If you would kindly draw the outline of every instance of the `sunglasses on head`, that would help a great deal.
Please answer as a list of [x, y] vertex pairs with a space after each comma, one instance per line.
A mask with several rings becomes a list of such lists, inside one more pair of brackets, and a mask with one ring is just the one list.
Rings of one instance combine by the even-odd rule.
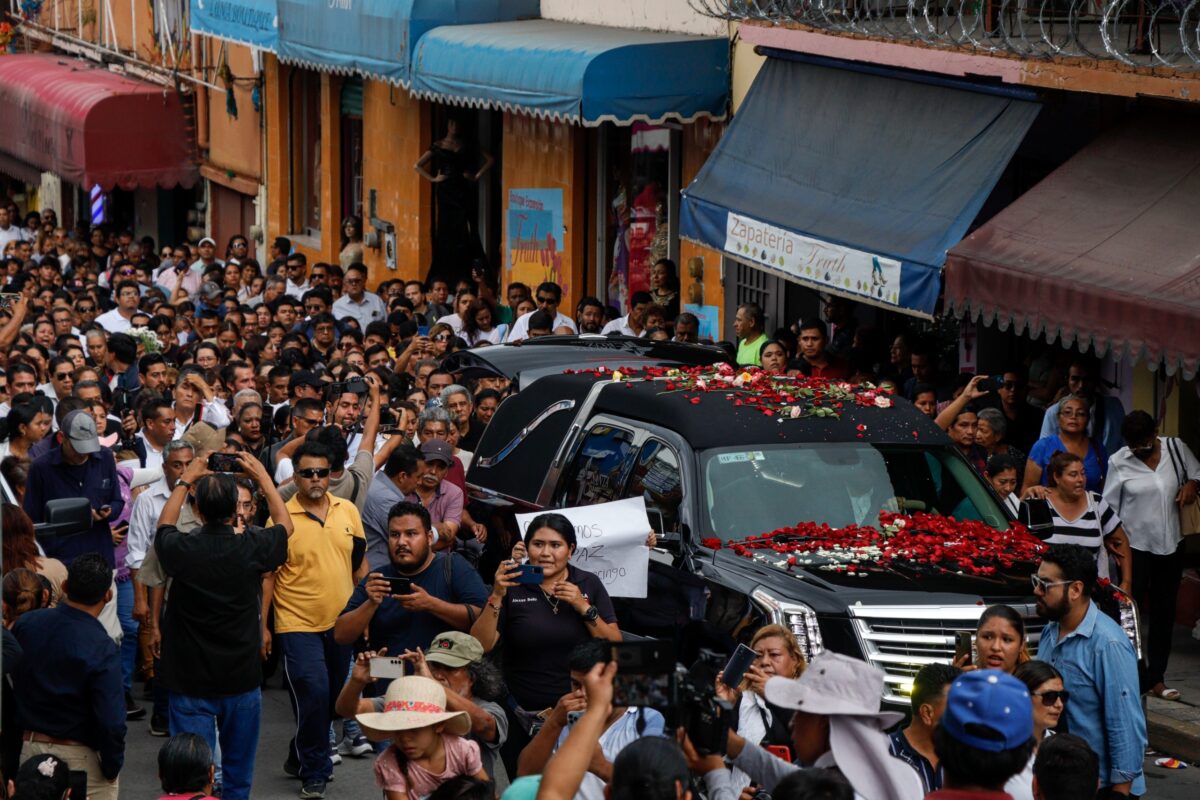
[[310, 468], [298, 470], [294, 474], [307, 479], [315, 479], [328, 477], [331, 472], [331, 468]]
[[1065, 690], [1052, 690], [1033, 695], [1040, 698], [1043, 706], [1050, 707], [1054, 706], [1060, 699], [1064, 705], [1069, 701], [1070, 692]]

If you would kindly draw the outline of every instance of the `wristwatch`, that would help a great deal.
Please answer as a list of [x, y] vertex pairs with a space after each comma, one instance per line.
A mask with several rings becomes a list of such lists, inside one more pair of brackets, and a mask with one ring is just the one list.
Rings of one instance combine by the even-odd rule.
[[599, 617], [599, 612], [597, 607], [593, 605], [589, 605], [588, 609], [583, 613], [583, 619], [589, 624], [595, 623]]
[[182, 486], [190, 490], [194, 485], [181, 478], [175, 482], [175, 488]]

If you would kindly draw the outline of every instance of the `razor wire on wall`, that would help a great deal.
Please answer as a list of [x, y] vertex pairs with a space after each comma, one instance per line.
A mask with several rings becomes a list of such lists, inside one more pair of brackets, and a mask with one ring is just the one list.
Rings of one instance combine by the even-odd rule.
[[1200, 0], [906, 0], [688, 0], [697, 13], [726, 20], [752, 20], [775, 24], [794, 22], [820, 29], [941, 47], [968, 48], [982, 52], [1010, 54], [1024, 58], [1071, 58], [1115, 60], [1132, 67], [1200, 69]]

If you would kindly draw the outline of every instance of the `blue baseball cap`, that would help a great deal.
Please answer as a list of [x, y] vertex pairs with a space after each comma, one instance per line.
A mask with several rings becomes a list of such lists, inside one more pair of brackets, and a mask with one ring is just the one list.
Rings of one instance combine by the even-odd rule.
[[1028, 690], [1022, 682], [1008, 674], [997, 670], [979, 670], [964, 673], [954, 681], [949, 692], [945, 711], [940, 723], [954, 739], [974, 748], [988, 752], [998, 752], [1014, 749], [1026, 743], [1033, 735], [1032, 704]]

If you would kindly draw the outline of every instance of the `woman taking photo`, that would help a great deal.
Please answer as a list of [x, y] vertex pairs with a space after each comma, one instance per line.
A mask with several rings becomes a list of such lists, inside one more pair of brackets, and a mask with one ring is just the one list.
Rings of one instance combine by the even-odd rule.
[[1020, 666], [1013, 675], [1025, 684], [1029, 691], [1033, 706], [1033, 720], [1035, 749], [1025, 769], [1007, 782], [1004, 789], [1014, 800], [1033, 800], [1032, 782], [1033, 778], [1033, 767], [1038, 747], [1044, 739], [1052, 735], [1064, 712], [1069, 695], [1065, 690], [1061, 674], [1049, 663], [1037, 660], [1030, 660]]
[[[511, 560], [502, 562], [495, 575], [492, 593], [470, 632], [489, 653], [503, 641], [503, 673], [511, 694], [509, 735], [501, 754], [510, 775], [516, 773], [517, 756], [532, 738], [531, 729], [539, 720], [538, 715], [554, 707], [561, 697], [571, 691], [568, 663], [572, 648], [591, 638], [621, 641], [612, 602], [599, 578], [568, 563], [577, 545], [574, 525], [559, 513], [540, 514], [530, 522], [522, 544], [514, 550], [514, 556], [528, 555], [526, 566]], [[518, 584], [523, 567], [541, 567], [541, 584]]]
[[1090, 413], [1088, 403], [1080, 397], [1070, 395], [1059, 403], [1058, 410], [1059, 435], [1040, 438], [1031, 449], [1027, 461], [1022, 485], [1026, 487], [1045, 486], [1049, 485], [1046, 473], [1047, 466], [1055, 453], [1064, 452], [1073, 454], [1081, 460], [1086, 477], [1086, 487], [1089, 492], [1099, 492], [1102, 488], [1107, 467], [1108, 457], [1102, 446], [1091, 441], [1087, 433], [1088, 422]]
[[[737, 734], [749, 741], [764, 746], [792, 747], [790, 724], [792, 712], [777, 707], [766, 701], [764, 691], [767, 680], [774, 676], [797, 678], [803, 673], [807, 665], [794, 634], [781, 624], [771, 624], [760, 628], [751, 639], [750, 646], [757, 655], [738, 687], [730, 688], [723, 683], [723, 674], [718, 675], [716, 690], [718, 698], [733, 703]], [[739, 770], [733, 769], [733, 787], [736, 794], [751, 784], [750, 776]]]
[[1200, 463], [1184, 441], [1159, 436], [1156, 422], [1145, 411], [1134, 411], [1124, 418], [1121, 434], [1126, 445], [1112, 457], [1103, 497], [1121, 519], [1129, 539], [1133, 562], [1133, 598], [1143, 603], [1144, 618], [1148, 620], [1148, 665], [1143, 688], [1163, 699], [1178, 700], [1179, 691], [1165, 686], [1164, 677], [1170, 652], [1177, 597], [1182, 576], [1180, 509], [1196, 502]]
[[1020, 615], [1010, 606], [999, 604], [987, 608], [981, 617], [976, 629], [972, 651], [955, 659], [953, 665], [965, 671], [980, 669], [995, 669], [1011, 674], [1022, 664], [1029, 660], [1024, 622]]
[[39, 442], [50, 432], [52, 416], [46, 408], [49, 401], [29, 395], [18, 395], [14, 400], [14, 404], [0, 426], [0, 458], [10, 455], [28, 459], [30, 448]]
[[497, 324], [495, 306], [493, 302], [485, 298], [476, 298], [466, 310], [461, 324], [461, 336], [471, 348], [483, 343], [497, 345], [503, 342], [508, 330], [508, 326], [504, 324]]
[[[1050, 487], [1029, 486], [1020, 506], [1019, 520], [1032, 532], [1048, 544], [1073, 544], [1085, 547], [1096, 556], [1099, 579], [1112, 579], [1126, 595], [1131, 592], [1133, 567], [1129, 543], [1118, 514], [1100, 495], [1087, 489], [1083, 459], [1074, 453], [1058, 452], [1051, 457], [1047, 469]], [[1115, 568], [1110, 565], [1110, 553], [1115, 561]]]

